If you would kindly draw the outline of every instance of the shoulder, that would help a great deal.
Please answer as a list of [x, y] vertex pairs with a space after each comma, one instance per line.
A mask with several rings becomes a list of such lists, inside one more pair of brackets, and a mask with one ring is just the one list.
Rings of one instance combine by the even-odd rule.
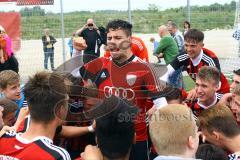
[[52, 143], [52, 142], [47, 139], [43, 138], [41, 140], [35, 141], [35, 144], [39, 146], [42, 149], [50, 154], [56, 159], [69, 160], [71, 159], [69, 153], [64, 149], [53, 144]]

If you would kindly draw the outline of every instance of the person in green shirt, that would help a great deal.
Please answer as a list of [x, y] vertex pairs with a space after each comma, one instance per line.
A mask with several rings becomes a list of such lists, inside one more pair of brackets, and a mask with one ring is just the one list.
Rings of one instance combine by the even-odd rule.
[[158, 33], [161, 38], [161, 39], [157, 48], [154, 52], [153, 55], [154, 55], [160, 58], [164, 58], [164, 60], [167, 65], [177, 56], [178, 52], [178, 47], [174, 39], [173, 39], [168, 31], [167, 27], [165, 25], [161, 25], [159, 28], [159, 32]]

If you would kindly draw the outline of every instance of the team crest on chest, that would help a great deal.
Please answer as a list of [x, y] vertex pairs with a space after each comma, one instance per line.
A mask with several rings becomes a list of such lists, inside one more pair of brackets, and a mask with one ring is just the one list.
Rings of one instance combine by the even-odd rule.
[[126, 76], [126, 80], [129, 86], [131, 86], [135, 84], [137, 77], [136, 75], [132, 74], [127, 74]]

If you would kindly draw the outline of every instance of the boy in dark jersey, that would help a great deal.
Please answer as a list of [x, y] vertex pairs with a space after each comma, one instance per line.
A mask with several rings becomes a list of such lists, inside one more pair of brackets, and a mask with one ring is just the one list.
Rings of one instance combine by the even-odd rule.
[[[169, 71], [163, 76], [159, 78], [168, 82], [168, 78], [174, 71], [183, 66], [183, 71], [184, 69], [195, 82], [196, 80], [196, 76], [202, 66], [210, 66], [218, 68], [219, 71], [221, 71], [219, 61], [216, 55], [211, 51], [205, 48], [203, 48], [204, 44], [203, 42], [204, 38], [204, 33], [196, 29], [190, 29], [184, 36], [184, 51], [177, 56], [167, 67]], [[230, 92], [230, 87], [227, 80], [225, 76], [221, 73], [221, 84], [220, 88], [217, 92], [222, 94]], [[194, 89], [189, 92], [187, 99], [192, 100], [196, 99], [196, 90]]]
[[195, 88], [197, 95], [197, 99], [191, 103], [188, 104], [191, 108], [194, 114], [198, 117], [201, 112], [201, 111], [211, 107], [215, 105], [220, 99], [222, 95], [218, 94], [217, 91], [219, 89], [220, 77], [220, 73], [218, 69], [214, 67], [204, 66], [199, 70], [199, 71], [196, 77], [196, 84]]

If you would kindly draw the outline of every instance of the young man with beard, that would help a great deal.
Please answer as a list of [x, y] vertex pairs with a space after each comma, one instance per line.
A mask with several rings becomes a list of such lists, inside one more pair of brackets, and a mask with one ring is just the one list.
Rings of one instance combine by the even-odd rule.
[[106, 58], [102, 57], [95, 60], [87, 64], [80, 68], [80, 74], [86, 83], [92, 80], [99, 90], [99, 96], [109, 97], [113, 95], [124, 99], [129, 101], [133, 103], [141, 109], [141, 111], [136, 118], [135, 122], [136, 134], [136, 143], [133, 147], [132, 152], [130, 159], [144, 160], [148, 159], [148, 154], [147, 139], [148, 141], [146, 122], [145, 123], [147, 109], [146, 105], [148, 104], [147, 99], [151, 97], [153, 103], [155, 107], [161, 107], [162, 103], [162, 98], [156, 97], [156, 95], [165, 88], [165, 83], [159, 85], [154, 74], [155, 72], [147, 63], [143, 63], [143, 61], [137, 57], [131, 52], [131, 48], [130, 46], [131, 42], [132, 26], [129, 22], [121, 20], [114, 20], [109, 22], [107, 26], [107, 47], [109, 48], [111, 56], [110, 58]]

